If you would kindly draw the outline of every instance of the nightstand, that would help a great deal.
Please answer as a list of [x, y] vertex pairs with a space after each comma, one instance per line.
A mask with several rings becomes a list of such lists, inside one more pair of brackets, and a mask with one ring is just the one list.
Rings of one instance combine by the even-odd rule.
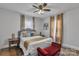
[[11, 47], [11, 45], [16, 44], [17, 48], [19, 45], [19, 39], [17, 38], [15, 39], [9, 39], [9, 50]]

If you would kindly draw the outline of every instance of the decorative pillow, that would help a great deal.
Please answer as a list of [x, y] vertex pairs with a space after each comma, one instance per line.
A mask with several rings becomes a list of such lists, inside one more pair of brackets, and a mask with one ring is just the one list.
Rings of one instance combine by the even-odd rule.
[[27, 32], [26, 31], [22, 31], [21, 34], [22, 37], [27, 37]]

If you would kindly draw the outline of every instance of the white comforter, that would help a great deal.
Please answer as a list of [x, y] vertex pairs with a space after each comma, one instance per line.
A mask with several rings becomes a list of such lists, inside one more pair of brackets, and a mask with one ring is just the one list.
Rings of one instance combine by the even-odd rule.
[[[20, 46], [22, 49], [24, 53], [24, 55], [30, 55], [28, 54], [33, 55], [37, 55], [37, 48], [40, 47], [44, 47], [42, 48], [47, 47], [48, 47], [52, 41], [52, 39], [50, 38], [46, 38], [39, 36], [35, 36], [31, 37], [21, 38], [20, 45]], [[24, 42], [27, 41], [37, 39], [39, 38], [44, 38], [41, 40], [37, 40], [30, 43], [29, 44], [27, 48], [25, 47], [24, 46]]]

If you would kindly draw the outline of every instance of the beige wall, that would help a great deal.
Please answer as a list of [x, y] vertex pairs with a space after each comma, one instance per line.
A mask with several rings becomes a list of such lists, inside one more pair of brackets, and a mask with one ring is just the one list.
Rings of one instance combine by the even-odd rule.
[[8, 47], [9, 42], [8, 44], [8, 38], [10, 38], [12, 33], [15, 33], [17, 37], [17, 33], [20, 28], [20, 18], [19, 14], [13, 12], [7, 11], [9, 10], [0, 9], [0, 49], [3, 48]]
[[63, 46], [69, 47], [77, 49], [79, 49], [79, 8], [75, 9], [74, 9], [70, 11], [66, 12], [65, 12], [63, 16], [64, 16], [63, 19], [64, 17], [63, 22]]

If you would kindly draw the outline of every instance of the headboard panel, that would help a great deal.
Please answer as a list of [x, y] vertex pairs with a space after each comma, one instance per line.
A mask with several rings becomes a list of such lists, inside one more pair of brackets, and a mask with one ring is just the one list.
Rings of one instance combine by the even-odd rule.
[[29, 28], [28, 28], [26, 29], [25, 29], [18, 31], [18, 36], [20, 40], [21, 38], [22, 37], [28, 37], [32, 36], [32, 34], [36, 32], [36, 31]]

